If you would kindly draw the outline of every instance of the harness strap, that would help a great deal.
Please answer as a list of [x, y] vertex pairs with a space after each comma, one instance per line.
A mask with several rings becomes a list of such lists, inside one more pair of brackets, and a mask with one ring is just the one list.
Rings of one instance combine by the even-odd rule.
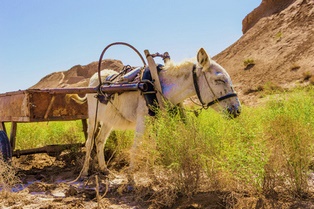
[[200, 101], [203, 108], [206, 109], [210, 106], [220, 102], [226, 99], [233, 97], [237, 97], [237, 94], [233, 92], [225, 95], [218, 98], [216, 96], [213, 91], [213, 90], [209, 84], [205, 74], [204, 75], [205, 79], [210, 90], [215, 98], [214, 100], [206, 104], [202, 99], [199, 86], [197, 81], [198, 81], [196, 70], [196, 66], [194, 63], [192, 72], [193, 78], [193, 82], [197, 96], [199, 100]]
[[193, 76], [193, 82], [197, 96], [203, 107], [204, 103], [205, 104], [202, 99], [200, 92], [199, 86], [197, 81], [196, 66], [194, 63], [192, 72]]
[[236, 97], [238, 95], [235, 93], [229, 93], [224, 96], [220, 97], [215, 100], [213, 100], [213, 101], [208, 103], [206, 106], [208, 107], [217, 103], [224, 100], [232, 97]]

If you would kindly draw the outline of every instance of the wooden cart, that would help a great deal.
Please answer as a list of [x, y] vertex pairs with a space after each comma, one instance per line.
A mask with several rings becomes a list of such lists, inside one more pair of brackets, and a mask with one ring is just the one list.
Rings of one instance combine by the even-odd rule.
[[[87, 110], [87, 103], [79, 104], [72, 100], [67, 98], [66, 94], [76, 94], [89, 92], [94, 89], [86, 88], [71, 88], [67, 89], [30, 89], [4, 93], [0, 95], [0, 128], [7, 136], [7, 131], [5, 126], [5, 122], [11, 122], [11, 129], [9, 138], [13, 156], [20, 156], [18, 155], [46, 152], [52, 152], [52, 149], [58, 150], [55, 145], [42, 148], [25, 150], [19, 151], [21, 150], [14, 151], [15, 147], [17, 127], [18, 123], [53, 121], [59, 121], [82, 120], [84, 135], [87, 136], [87, 123], [86, 121], [88, 117]], [[60, 145], [59, 149], [64, 149], [70, 146], [68, 145]]]

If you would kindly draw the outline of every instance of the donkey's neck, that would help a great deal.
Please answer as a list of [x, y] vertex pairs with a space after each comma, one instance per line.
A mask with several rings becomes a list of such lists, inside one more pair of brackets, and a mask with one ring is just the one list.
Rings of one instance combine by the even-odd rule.
[[194, 62], [192, 61], [185, 61], [185, 62], [177, 65], [173, 63], [169, 63], [165, 65], [164, 69], [160, 73], [160, 80], [162, 88], [163, 94], [167, 100], [168, 99], [172, 104], [177, 104], [182, 102], [186, 99], [196, 94], [195, 89], [193, 83], [192, 73]]

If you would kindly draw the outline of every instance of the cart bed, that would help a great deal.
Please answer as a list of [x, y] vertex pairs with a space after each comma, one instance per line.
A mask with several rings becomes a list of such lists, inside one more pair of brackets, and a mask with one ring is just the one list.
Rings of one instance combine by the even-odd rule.
[[87, 108], [87, 103], [79, 104], [72, 100], [66, 98], [66, 94], [72, 94], [81, 93], [74, 88], [73, 89], [69, 89], [64, 89], [61, 93], [57, 92], [53, 89], [33, 89], [23, 90], [11, 92], [0, 94], [0, 122], [29, 122], [52, 121], [74, 120], [81, 119], [88, 119]]

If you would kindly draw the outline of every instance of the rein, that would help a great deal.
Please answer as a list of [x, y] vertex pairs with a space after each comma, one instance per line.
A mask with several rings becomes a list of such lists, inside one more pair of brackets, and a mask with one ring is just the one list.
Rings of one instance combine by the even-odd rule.
[[237, 95], [237, 94], [233, 92], [234, 93], [229, 93], [223, 96], [217, 98], [213, 90], [208, 82], [207, 78], [204, 72], [203, 75], [204, 75], [207, 85], [209, 88], [214, 97], [214, 100], [208, 103], [205, 103], [202, 98], [201, 96], [200, 89], [198, 83], [198, 78], [196, 72], [196, 66], [194, 63], [192, 71], [193, 78], [193, 82], [196, 92], [198, 98], [201, 103], [202, 108], [207, 109], [212, 105], [219, 103], [219, 102], [232, 97], [236, 97]]

